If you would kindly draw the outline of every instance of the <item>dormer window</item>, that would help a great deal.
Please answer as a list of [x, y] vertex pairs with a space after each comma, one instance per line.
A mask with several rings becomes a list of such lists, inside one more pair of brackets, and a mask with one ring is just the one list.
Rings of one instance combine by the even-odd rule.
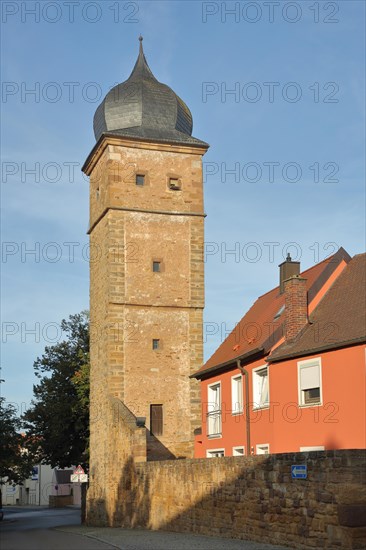
[[135, 183], [139, 186], [143, 186], [145, 182], [145, 176], [141, 174], [136, 174]]
[[169, 180], [169, 189], [174, 190], [180, 190], [181, 188], [181, 183], [179, 179], [178, 178], [174, 178], [170, 177]]
[[276, 320], [281, 316], [285, 309], [285, 305], [283, 304], [280, 308], [275, 315], [273, 320], [275, 321]]

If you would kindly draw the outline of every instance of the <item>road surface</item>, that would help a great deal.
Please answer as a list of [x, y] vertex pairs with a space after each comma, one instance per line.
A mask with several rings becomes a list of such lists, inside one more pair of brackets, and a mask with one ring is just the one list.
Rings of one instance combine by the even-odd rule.
[[114, 549], [127, 550], [269, 550], [289, 550], [288, 548], [255, 542], [202, 536], [185, 533], [177, 533], [158, 531], [151, 531], [139, 529], [101, 528], [86, 527], [80, 525], [80, 510], [72, 507], [58, 509], [43, 507], [4, 507], [4, 519], [0, 524], [0, 536], [1, 550], [110, 550]]
[[47, 507], [4, 507], [4, 519], [0, 523], [0, 542], [1, 550], [111, 550], [116, 548], [108, 544], [96, 540], [78, 535], [80, 534], [57, 531], [52, 528], [63, 526], [75, 526], [80, 525], [80, 509], [71, 508], [50, 509]]

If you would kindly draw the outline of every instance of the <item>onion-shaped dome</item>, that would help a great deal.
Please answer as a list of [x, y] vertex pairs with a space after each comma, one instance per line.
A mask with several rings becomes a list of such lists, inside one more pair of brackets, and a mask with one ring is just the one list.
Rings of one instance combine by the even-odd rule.
[[187, 106], [177, 94], [168, 86], [159, 82], [154, 76], [149, 67], [144, 54], [142, 44], [142, 38], [140, 35], [140, 44], [139, 55], [129, 79], [111, 89], [97, 109], [94, 116], [94, 131], [97, 142], [103, 134], [140, 138], [144, 139], [202, 145], [207, 144], [191, 136], [193, 123], [191, 112]]

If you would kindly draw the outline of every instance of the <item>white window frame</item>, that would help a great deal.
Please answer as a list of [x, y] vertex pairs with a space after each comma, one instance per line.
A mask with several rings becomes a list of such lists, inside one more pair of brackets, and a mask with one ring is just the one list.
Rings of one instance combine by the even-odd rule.
[[325, 449], [325, 447], [323, 446], [303, 446], [305, 447], [300, 447], [300, 452], [304, 452], [319, 451], [324, 451]]
[[[207, 390], [207, 434], [208, 438], [222, 438], [222, 409], [221, 411], [222, 403], [222, 389], [221, 380], [208, 385]], [[212, 406], [213, 402], [211, 396], [212, 389], [219, 386], [219, 407], [217, 410], [216, 408], [210, 409], [210, 403]], [[217, 425], [215, 433], [210, 433], [210, 427]]]
[[[256, 455], [261, 455], [270, 454], [270, 447], [268, 443], [264, 444], [257, 444], [256, 447]], [[259, 450], [261, 450], [265, 449], [265, 447], [268, 452], [259, 452]]]
[[[270, 398], [269, 377], [269, 365], [262, 365], [252, 370], [252, 381], [253, 403], [253, 410], [255, 410], [269, 408], [270, 404]], [[256, 376], [258, 376], [257, 372], [260, 371], [264, 370], [265, 368], [267, 371], [268, 396], [268, 401], [265, 403], [258, 403], [256, 402], [257, 398], [255, 387], [255, 380]]]
[[[297, 362], [297, 370], [298, 392], [298, 400], [299, 406], [303, 408], [306, 407], [315, 407], [322, 406], [323, 402], [322, 387], [322, 368], [321, 357], [316, 358]], [[303, 395], [304, 390], [301, 389], [301, 369], [311, 366], [314, 366], [317, 365], [319, 369], [319, 390], [320, 388], [319, 402], [309, 403], [305, 403], [304, 394]]]
[[[232, 448], [232, 455], [235, 456], [245, 456], [245, 446], [236, 446]], [[236, 454], [235, 454], [239, 449], [243, 451], [242, 453]]]
[[[243, 412], [243, 378], [241, 374], [237, 375], [235, 375], [231, 377], [231, 397], [232, 415], [236, 415], [244, 413]], [[234, 403], [234, 398], [236, 399], [236, 396], [234, 397], [234, 393], [233, 388], [234, 390], [235, 382], [240, 379], [240, 388], [241, 392], [240, 393], [241, 401], [239, 402], [235, 400], [235, 402]]]
[[[206, 452], [206, 458], [220, 458], [224, 456], [225, 456], [225, 450], [224, 448], [220, 448], [218, 449], [207, 449]], [[224, 454], [218, 457], [212, 455], [212, 453], [216, 453], [215, 452], [223, 453]]]

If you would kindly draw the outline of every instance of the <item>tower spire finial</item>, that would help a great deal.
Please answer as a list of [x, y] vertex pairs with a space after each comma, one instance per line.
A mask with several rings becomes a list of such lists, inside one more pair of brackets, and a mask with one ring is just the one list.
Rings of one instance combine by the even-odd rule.
[[143, 47], [142, 45], [143, 37], [140, 33], [139, 37], [140, 47], [139, 46], [140, 52], [143, 52]]

